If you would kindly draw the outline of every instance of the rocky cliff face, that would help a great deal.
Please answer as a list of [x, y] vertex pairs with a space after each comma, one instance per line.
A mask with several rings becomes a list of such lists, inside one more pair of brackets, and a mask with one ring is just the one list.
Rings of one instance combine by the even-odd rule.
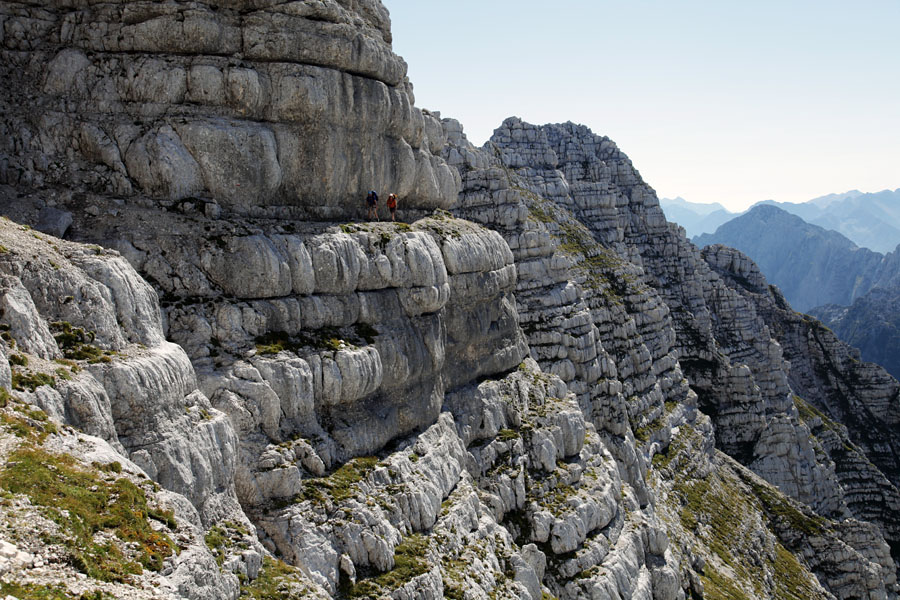
[[[720, 246], [704, 248], [704, 256], [730, 286], [744, 296], [753, 300], [763, 318], [779, 340], [790, 366], [789, 377], [800, 419], [809, 426], [824, 451], [834, 463], [837, 475], [846, 491], [847, 502], [853, 512], [868, 520], [881, 523], [887, 540], [897, 548], [895, 517], [886, 512], [886, 518], [874, 515], [886, 506], [896, 506], [899, 497], [897, 493], [898, 479], [896, 471], [897, 442], [893, 424], [897, 419], [896, 399], [900, 390], [897, 381], [878, 365], [859, 361], [859, 351], [838, 340], [835, 334], [810, 317], [792, 311], [776, 287], [768, 285], [754, 264], [736, 250]], [[871, 462], [878, 466], [878, 475], [871, 469]]]
[[875, 288], [854, 301], [850, 306], [827, 305], [811, 309], [809, 314], [819, 319], [836, 333], [838, 337], [859, 350], [862, 359], [882, 366], [896, 378], [900, 375], [900, 357], [897, 350], [900, 346], [900, 336], [898, 332], [900, 309], [900, 288], [895, 285], [888, 288]]
[[146, 194], [164, 205], [188, 198], [241, 214], [263, 213], [338, 218], [361, 214], [366, 190], [391, 188], [405, 198], [407, 208], [446, 208], [456, 196], [456, 174], [438, 157], [442, 144], [440, 125], [433, 117], [415, 108], [404, 61], [391, 52], [388, 13], [377, 0], [313, 2], [238, 1], [109, 2], [2, 3], [2, 68], [8, 91], [4, 94], [2, 132], [4, 159], [0, 166], [0, 183], [77, 186], [124, 199]]
[[[755, 300], [749, 301], [730, 287], [662, 217], [653, 194], [627, 160], [611, 142], [575, 125], [535, 127], [510, 119], [496, 132], [491, 144], [502, 162], [503, 176], [511, 178], [506, 191], [502, 183], [487, 185], [473, 176], [470, 195], [465, 166], [463, 197], [472, 202], [468, 217], [490, 223], [497, 214], [485, 200], [485, 191], [500, 188], [502, 194], [488, 193], [496, 198], [515, 197], [532, 208], [522, 224], [512, 228], [511, 238], [527, 239], [527, 229], [547, 229], [563, 251], [582, 256], [576, 261], [580, 287], [585, 295], [601, 294], [607, 302], [629, 306], [636, 298], [623, 290], [628, 277], [614, 271], [615, 262], [626, 259], [636, 277], [652, 284], [651, 293], [663, 299], [682, 369], [699, 397], [699, 405], [716, 423], [716, 444], [792, 495], [816, 507], [821, 514], [844, 515], [848, 509], [832, 463], [819, 459], [808, 428], [796, 412], [780, 344]], [[639, 413], [653, 402], [629, 395], [636, 439], [668, 429], [659, 412]], [[462, 159], [474, 173], [482, 168], [467, 149], [449, 151], [451, 163]], [[653, 313], [646, 301], [637, 302], [643, 323]], [[539, 330], [528, 337], [533, 349], [549, 332]], [[634, 366], [628, 360], [618, 371], [627, 382]], [[619, 350], [612, 355], [630, 360], [635, 354]], [[576, 221], [569, 221], [557, 211], [563, 206]], [[606, 243], [607, 253], [601, 254], [597, 241]], [[531, 272], [531, 267], [520, 268], [520, 287], [524, 272]], [[522, 263], [533, 262], [530, 249]], [[654, 356], [655, 369], [665, 363]], [[514, 249], [522, 245], [514, 239], [509, 245]], [[578, 230], [573, 224], [587, 224], [587, 229]], [[547, 323], [548, 330], [559, 328], [556, 323]], [[553, 352], [551, 357], [563, 357], [564, 352]], [[624, 384], [628, 394], [636, 388]], [[611, 343], [605, 335], [601, 344]]]
[[[0, 448], [19, 448], [18, 413], [32, 448], [63, 457], [80, 451], [64, 441], [75, 426], [133, 478], [147, 477], [163, 488], [149, 503], [173, 511], [169, 529], [185, 548], [109, 584], [114, 595], [155, 585], [171, 597], [501, 598], [896, 598], [897, 467], [892, 432], [898, 383], [873, 366], [852, 368], [852, 354], [792, 312], [743, 255], [697, 250], [663, 216], [654, 193], [614, 143], [573, 124], [538, 127], [510, 118], [481, 150], [468, 144], [459, 123], [414, 109], [402, 61], [391, 53], [386, 10], [377, 2], [258, 3], [2, 4], [4, 65], [19, 84], [3, 92], [6, 140], [0, 207], [22, 224], [0, 223], [0, 386], [9, 391]], [[101, 588], [107, 571], [90, 571], [65, 542], [49, 548], [21, 535], [8, 541], [33, 555], [57, 557], [49, 576], [32, 562], [11, 578], [16, 585], [68, 585], [66, 569], [79, 569]], [[370, 187], [397, 191], [406, 223], [345, 222], [362, 213], [361, 193]], [[50, 518], [50, 509], [12, 485], [8, 466], [0, 482], [28, 518]], [[97, 545], [119, 536], [109, 528], [89, 532]], [[27, 228], [28, 222], [82, 243], [63, 241]], [[81, 469], [104, 470], [87, 454]]]

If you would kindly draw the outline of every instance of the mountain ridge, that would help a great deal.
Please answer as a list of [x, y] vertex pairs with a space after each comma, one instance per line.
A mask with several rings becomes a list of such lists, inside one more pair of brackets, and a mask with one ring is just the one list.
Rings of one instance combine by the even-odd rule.
[[[900, 508], [898, 381], [866, 363], [816, 322], [795, 312], [744, 254], [717, 245], [701, 251], [665, 220], [655, 193], [613, 141], [575, 123], [538, 126], [510, 117], [482, 149], [470, 145], [459, 122], [415, 108], [402, 59], [391, 53], [388, 12], [375, 0], [291, 4], [170, 1], [158, 5], [29, 5], [0, 2], [5, 21], [2, 104], [0, 211], [13, 219], [0, 221], [0, 371], [2, 448], [38, 447], [114, 483], [117, 467], [162, 493], [149, 501], [173, 515], [148, 526], [185, 547], [137, 570], [135, 545], [101, 526], [88, 540], [106, 556], [122, 555], [131, 572], [88, 570], [71, 545], [11, 533], [13, 584], [31, 588], [200, 599], [296, 595], [315, 598], [655, 598], [719, 597], [896, 598]], [[364, 190], [398, 191], [402, 223], [365, 221]], [[28, 492], [8, 488], [8, 464], [0, 473], [5, 519], [33, 519]], [[60, 440], [77, 429], [96, 435], [110, 462], [92, 463]], [[39, 224], [60, 234], [62, 240], [32, 229]]]
[[900, 289], [896, 284], [888, 288], [876, 287], [854, 300], [850, 306], [828, 305], [813, 308], [809, 311], [811, 315], [819, 319], [842, 339], [852, 346], [859, 349], [863, 360], [879, 364], [895, 377], [900, 377], [900, 364], [897, 350], [900, 346], [899, 327]]
[[713, 234], [719, 226], [748, 212], [759, 205], [771, 205], [801, 217], [808, 223], [839, 232], [853, 241], [856, 245], [882, 253], [892, 252], [900, 242], [900, 189], [894, 190], [887, 189], [879, 192], [865, 193], [855, 190], [839, 194], [831, 194], [800, 203], [782, 202], [767, 200], [757, 202], [745, 211], [734, 213], [726, 210], [719, 212], [710, 207], [723, 207], [719, 204], [704, 204], [692, 203], [679, 198], [674, 200], [664, 199], [660, 201], [669, 218], [685, 227], [689, 238], [695, 239], [704, 234]]
[[694, 239], [699, 246], [721, 243], [740, 249], [755, 260], [771, 281], [780, 287], [791, 303], [802, 311], [826, 304], [848, 305], [874, 287], [890, 285], [896, 274], [896, 252], [884, 255], [859, 247], [840, 233], [807, 223], [801, 218], [772, 205], [762, 204], [719, 228], [715, 234], [705, 234]]

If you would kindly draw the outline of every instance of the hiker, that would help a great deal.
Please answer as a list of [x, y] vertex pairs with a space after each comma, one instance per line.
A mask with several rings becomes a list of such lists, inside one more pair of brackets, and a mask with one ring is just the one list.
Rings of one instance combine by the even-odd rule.
[[366, 198], [367, 210], [367, 218], [371, 221], [373, 218], [378, 221], [377, 208], [378, 197], [376, 192], [373, 190], [368, 193]]
[[392, 193], [388, 196], [386, 204], [390, 211], [391, 217], [391, 221], [394, 222], [395, 220], [395, 215], [397, 207], [397, 202], [398, 198], [396, 194]]

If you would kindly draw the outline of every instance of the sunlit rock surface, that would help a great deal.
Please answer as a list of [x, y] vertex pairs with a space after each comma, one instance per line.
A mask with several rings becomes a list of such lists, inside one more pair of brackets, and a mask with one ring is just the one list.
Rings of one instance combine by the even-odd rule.
[[[16, 445], [15, 406], [60, 428], [40, 442], [60, 453], [81, 451], [64, 440], [83, 434], [126, 469], [153, 481], [184, 523], [185, 551], [131, 586], [153, 586], [168, 597], [237, 598], [265, 587], [315, 598], [654, 598], [895, 598], [899, 514], [894, 426], [899, 384], [788, 306], [746, 257], [722, 246], [700, 251], [661, 212], [654, 192], [613, 142], [575, 124], [537, 126], [508, 118], [482, 149], [467, 143], [461, 124], [414, 107], [403, 61], [391, 52], [388, 12], [377, 1], [0, 4], [4, 74], [11, 83], [0, 92], [0, 212], [13, 218], [0, 224], [0, 386], [10, 395], [0, 451]], [[400, 194], [400, 223], [362, 221], [365, 191]], [[32, 560], [21, 581], [41, 581]]]

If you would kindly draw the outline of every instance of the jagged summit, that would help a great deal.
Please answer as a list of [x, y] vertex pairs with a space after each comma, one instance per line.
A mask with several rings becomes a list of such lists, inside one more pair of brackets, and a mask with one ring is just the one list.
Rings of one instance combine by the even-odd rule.
[[[745, 255], [721, 245], [699, 251], [664, 217], [655, 194], [614, 142], [574, 123], [539, 126], [508, 118], [482, 149], [467, 143], [461, 124], [414, 108], [402, 61], [390, 51], [387, 13], [379, 2], [25, 4], [1, 2], [3, 70], [15, 84], [3, 89], [0, 209], [20, 222], [0, 222], [0, 326], [1, 451], [24, 452], [33, 446], [113, 486], [116, 461], [128, 480], [150, 479], [143, 497], [158, 517], [147, 528], [184, 546], [124, 576], [109, 568], [90, 572], [75, 552], [76, 534], [64, 530], [57, 540], [4, 532], [4, 585], [64, 585], [73, 594], [97, 588], [113, 594], [204, 599], [249, 597], [412, 598], [896, 598], [899, 499], [898, 382], [857, 357], [816, 322], [794, 312]], [[10, 482], [9, 466], [2, 467], [0, 487], [12, 500], [0, 514], [14, 522], [51, 522], [53, 508]], [[402, 223], [363, 222], [364, 190], [397, 191]], [[109, 524], [91, 531], [89, 540], [133, 570], [141, 554]], [[79, 435], [107, 460], [77, 456]], [[91, 575], [69, 589], [77, 569]]]

